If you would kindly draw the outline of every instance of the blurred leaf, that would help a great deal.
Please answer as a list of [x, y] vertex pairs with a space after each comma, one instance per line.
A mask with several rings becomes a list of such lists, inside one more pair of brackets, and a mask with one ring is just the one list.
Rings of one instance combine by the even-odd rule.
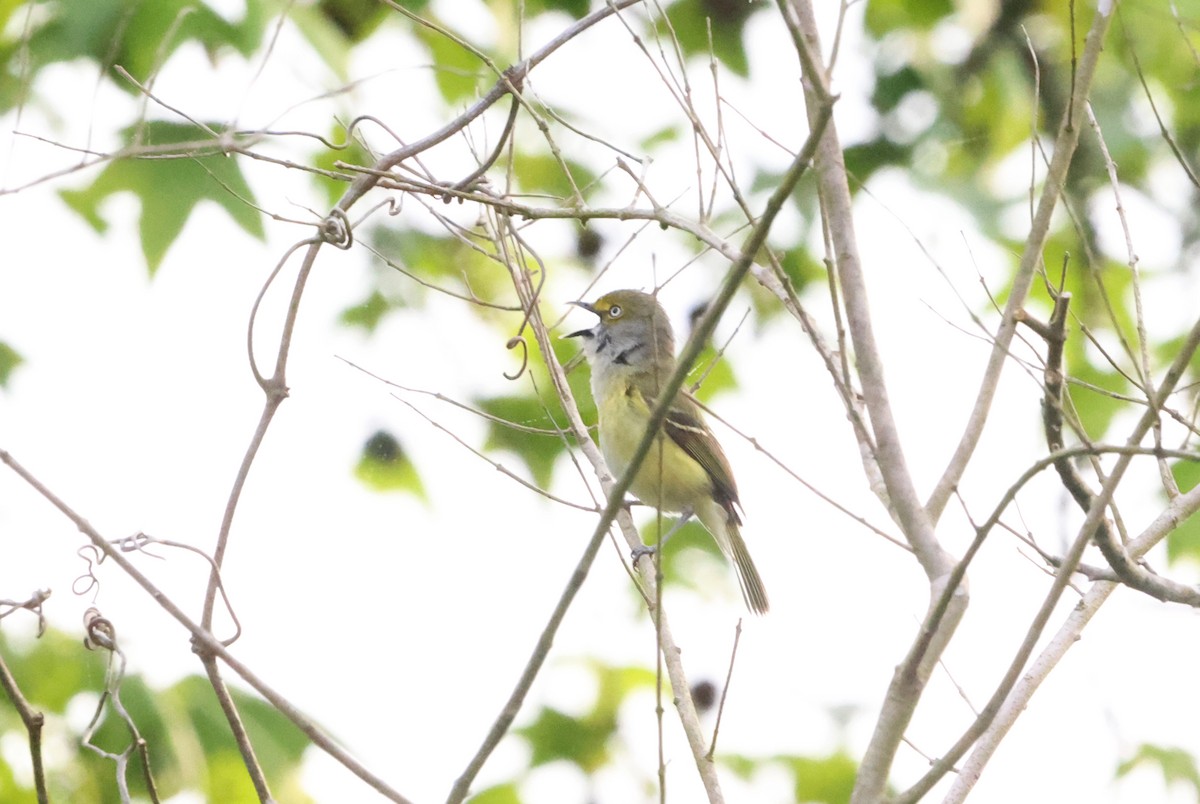
[[[454, 237], [392, 227], [379, 227], [370, 233], [377, 251], [399, 269], [436, 286], [444, 286], [457, 293], [471, 293], [482, 299], [506, 298], [511, 291], [507, 273], [488, 257]], [[410, 281], [406, 286], [406, 296], [410, 295], [418, 301], [427, 289]], [[485, 318], [490, 314], [485, 309], [479, 314]]]
[[362, 302], [356, 305], [345, 309], [340, 316], [340, 320], [344, 325], [352, 327], [360, 327], [368, 333], [372, 333], [378, 326], [385, 314], [391, 310], [394, 306], [376, 289]]
[[[703, 559], [723, 568], [728, 565], [711, 535], [696, 519], [692, 518], [681, 528], [671, 535], [662, 550], [661, 567], [666, 586], [677, 586], [695, 591], [705, 598], [712, 597], [712, 590], [705, 588], [690, 562], [697, 553], [707, 554], [707, 558]], [[660, 533], [671, 533], [678, 523], [677, 516], [664, 514], [661, 520], [661, 532], [657, 512], [647, 506], [638, 506], [634, 512], [649, 511], [648, 517], [640, 530], [644, 543], [652, 546], [659, 542]], [[736, 590], [736, 582], [730, 577], [731, 590]], [[632, 589], [632, 593], [640, 597], [636, 589]], [[652, 556], [642, 560], [654, 560]]]
[[[543, 154], [517, 153], [513, 159], [513, 170], [522, 189], [530, 193], [543, 193], [570, 205], [575, 195], [572, 185], [586, 198], [589, 190], [597, 178], [596, 174], [579, 163], [569, 160], [561, 163], [551, 154]], [[569, 178], [563, 171], [563, 163], [570, 174]]]
[[[0, 632], [0, 647], [11, 672], [26, 698], [37, 708], [60, 714], [64, 713], [70, 700], [81, 690], [99, 690], [104, 671], [104, 658], [84, 648], [80, 640], [50, 628], [41, 638], [27, 643], [13, 643]], [[9, 711], [6, 707], [0, 707], [0, 712]]]
[[358, 463], [355, 469], [355, 474], [361, 482], [376, 491], [403, 491], [427, 501], [427, 495], [416, 469], [404, 452], [398, 440], [391, 433], [381, 430], [373, 434], [365, 443]]
[[614, 718], [630, 694], [640, 689], [653, 688], [656, 678], [654, 671], [646, 667], [610, 665], [594, 660], [590, 665], [599, 685], [594, 711], [598, 713], [611, 713]]
[[581, 717], [573, 717], [553, 708], [544, 707], [531, 725], [514, 730], [527, 740], [532, 750], [531, 767], [561, 760], [571, 762], [588, 774], [594, 773], [610, 761], [609, 745], [616, 733], [619, 709], [632, 691], [653, 686], [655, 677], [652, 671], [638, 667], [617, 667], [595, 662], [590, 664], [598, 685], [596, 699], [591, 711]]
[[616, 729], [615, 721], [573, 717], [550, 707], [543, 707], [532, 724], [513, 730], [528, 742], [532, 752], [530, 766], [535, 767], [559, 760], [570, 762], [589, 774], [606, 765], [610, 757], [607, 746]]
[[[170, 732], [176, 729], [187, 730], [192, 724], [190, 719], [182, 718], [168, 728], [168, 717], [160, 709], [160, 703], [143, 678], [135, 675], [124, 677], [119, 688], [120, 702], [145, 741], [156, 786], [169, 795], [180, 790], [185, 782]], [[119, 754], [129, 749], [133, 742], [128, 726], [117, 714], [111, 702], [107, 702], [100, 726], [93, 735], [92, 744], [107, 752]], [[145, 797], [147, 791], [139, 762], [131, 762], [127, 778], [134, 793]], [[112, 774], [115, 766], [111, 760], [95, 756], [94, 760], [99, 773]], [[202, 767], [206, 755], [192, 756]]]
[[[258, 801], [207, 678], [192, 675], [161, 691], [153, 688], [139, 675], [126, 675], [118, 687], [119, 700], [146, 743], [158, 790], [165, 799], [184, 791], [205, 791], [207, 800], [229, 802]], [[58, 759], [50, 777], [52, 800], [118, 804], [120, 797], [114, 781], [115, 763], [80, 745], [77, 735], [65, 733], [66, 721], [60, 716], [78, 700], [97, 707], [105, 679], [106, 654], [87, 650], [79, 639], [51, 629], [41, 638], [26, 645], [14, 644], [0, 632], [0, 651], [22, 691], [36, 708], [53, 716], [46, 724], [47, 739], [67, 747], [74, 753]], [[312, 800], [300, 788], [300, 761], [309, 741], [284, 716], [264, 701], [233, 688], [232, 693], [266, 775], [280, 799], [303, 804]], [[109, 752], [120, 753], [132, 745], [130, 730], [108, 701], [91, 742]], [[131, 761], [125, 776], [137, 801], [146, 798], [140, 758]], [[22, 795], [9, 796], [9, 768], [0, 757], [0, 801], [23, 801]], [[0, 733], [22, 728], [10, 707], [0, 707]]]
[[954, 11], [953, 0], [869, 0], [866, 12], [866, 24], [868, 31], [877, 36], [882, 36], [892, 30], [906, 28], [930, 29]]
[[443, 35], [425, 26], [417, 26], [414, 31], [415, 35], [428, 49], [433, 59], [434, 77], [437, 85], [444, 99], [452, 105], [475, 98], [479, 82], [487, 68], [474, 53]]
[[659, 35], [668, 36], [673, 32], [684, 53], [689, 56], [706, 56], [710, 53], [709, 32], [711, 26], [711, 51], [726, 67], [736, 74], [745, 77], [749, 70], [743, 39], [744, 24], [752, 13], [766, 4], [743, 0], [679, 0], [667, 8], [667, 19], [671, 26], [659, 22]]
[[511, 427], [494, 421], [487, 423], [488, 430], [485, 446], [486, 450], [507, 450], [519, 457], [532, 475], [535, 483], [544, 489], [551, 484], [554, 461], [566, 450], [563, 440], [555, 434], [531, 432], [520, 427], [552, 429], [554, 424], [547, 415], [541, 401], [532, 396], [511, 395], [481, 399], [476, 402], [483, 411], [506, 422], [510, 422], [519, 427]]
[[661, 146], [678, 141], [681, 135], [679, 127], [672, 125], [667, 125], [639, 141], [638, 145], [640, 149], [647, 152], [652, 151]]
[[436, 235], [414, 230], [399, 230], [382, 228], [372, 233], [378, 250], [386, 256], [401, 264], [404, 269], [427, 280], [453, 273], [458, 266], [463, 247], [460, 241], [445, 235]]
[[[1013, 149], [1024, 146], [1030, 134], [1032, 116], [1035, 110], [1032, 104], [1028, 76], [1021, 55], [1006, 50], [993, 56], [983, 70], [972, 76], [969, 87], [959, 87], [957, 92], [945, 91], [947, 111], [951, 115], [957, 114], [960, 129], [954, 153], [959, 156], [958, 169], [964, 171], [969, 179], [976, 180], [981, 156], [985, 162], [997, 162], [1012, 153]], [[999, 108], [1006, 110], [1001, 116], [994, 112]]]
[[[336, 162], [370, 167], [376, 161], [355, 135], [347, 138], [346, 129], [338, 128], [327, 135], [328, 141], [339, 144], [345, 143], [345, 147], [339, 150], [325, 147], [318, 151], [313, 159], [313, 167], [333, 173], [354, 175], [348, 171], [335, 167]], [[349, 186], [349, 182], [314, 173], [317, 184], [324, 192], [326, 199], [331, 206], [343, 195]]]
[[[1168, 533], [1166, 541], [1168, 562], [1174, 564], [1185, 558], [1200, 562], [1200, 513], [1193, 513]], [[1178, 461], [1171, 464], [1171, 472], [1180, 491], [1186, 493], [1200, 483], [1200, 463], [1193, 461]]]
[[512, 783], [505, 783], [486, 789], [467, 799], [468, 804], [522, 804], [516, 785]]
[[1116, 414], [1121, 410], [1124, 404], [1116, 395], [1124, 392], [1128, 386], [1126, 380], [1117, 371], [1104, 371], [1085, 362], [1070, 368], [1070, 378], [1086, 383], [1088, 387], [1075, 383], [1067, 384], [1067, 393], [1082, 425], [1089, 437], [1097, 440], [1103, 437]]
[[[531, 394], [513, 394], [476, 399], [475, 403], [481, 410], [506, 422], [547, 432], [536, 432], [507, 426], [498, 422], [489, 422], [485, 449], [509, 450], [521, 459], [539, 486], [547, 487], [551, 480], [555, 461], [566, 449], [564, 441], [557, 433], [558, 423], [565, 420], [561, 406], [555, 396], [541, 400]], [[595, 423], [596, 414], [589, 386], [590, 376], [585, 362], [581, 362], [566, 377], [585, 423]], [[536, 340], [530, 338], [527, 370], [532, 372], [537, 388], [552, 387]], [[555, 361], [565, 365], [578, 354], [579, 346], [573, 339], [551, 338]], [[512, 358], [514, 371], [518, 367], [519, 353], [518, 349]], [[519, 320], [519, 316], [509, 316], [514, 320]]]
[[[327, 19], [353, 44], [368, 38], [391, 13], [387, 6], [377, 0], [318, 0], [317, 9]], [[424, 7], [426, 2], [400, 2], [411, 11], [417, 11]]]
[[[258, 801], [224, 717], [217, 705], [208, 678], [190, 675], [163, 691], [158, 698], [170, 707], [172, 714], [168, 721], [176, 729], [181, 722], [192, 724], [191, 740], [197, 740], [209, 764], [204, 783], [210, 801]], [[283, 714], [258, 697], [232, 687], [230, 691], [264, 772], [280, 799], [304, 804], [313, 800], [301, 792], [299, 782], [302, 757], [310, 742]]]
[[849, 802], [858, 770], [856, 760], [841, 751], [822, 757], [814, 757], [786, 755], [773, 757], [767, 760], [741, 755], [724, 755], [720, 761], [742, 779], [748, 780], [769, 762], [783, 764], [792, 774], [794, 779], [793, 798], [796, 802], [828, 804], [845, 804]]
[[529, 0], [524, 5], [527, 18], [545, 11], [561, 11], [566, 13], [574, 19], [580, 19], [588, 13], [590, 6], [588, 0]]
[[6, 343], [0, 341], [0, 387], [6, 387], [10, 379], [12, 373], [24, 360], [21, 355]]
[[[824, 264], [813, 257], [810, 251], [803, 246], [785, 250], [781, 256], [781, 263], [784, 270], [798, 294], [803, 292], [810, 283], [823, 283], [826, 279], [826, 273]], [[773, 309], [778, 309], [778, 305], [774, 305]]]
[[0, 801], [11, 802], [32, 802], [36, 801], [34, 790], [18, 784], [11, 767], [0, 759]]
[[352, 53], [352, 44], [337, 24], [321, 11], [317, 4], [301, 3], [293, 5], [289, 10], [288, 18], [330, 70], [341, 80], [347, 80], [349, 73], [349, 64]]
[[794, 796], [797, 802], [820, 802], [824, 804], [848, 804], [854, 785], [858, 770], [858, 766], [854, 759], [843, 753], [838, 752], [823, 758], [795, 757], [786, 761], [793, 771], [795, 778]]
[[[269, 12], [263, 0], [247, 0], [243, 18], [230, 22], [199, 0], [155, 0], [135, 3], [128, 0], [56, 0], [37, 4], [39, 13], [32, 15], [33, 29], [21, 42], [4, 43], [0, 49], [0, 110], [10, 108], [18, 99], [23, 82], [8, 79], [15, 74], [20, 60], [33, 77], [48, 64], [87, 58], [100, 65], [104, 75], [125, 92], [136, 93], [141, 90], [109, 70], [112, 65], [120, 65], [142, 84], [183, 44], [195, 41], [213, 59], [224, 48], [231, 48], [249, 58], [260, 46]], [[11, 11], [11, 4], [1, 4], [0, 11]]]
[[[141, 159], [126, 159], [110, 162], [89, 187], [81, 190], [63, 190], [59, 195], [98, 232], [104, 232], [108, 224], [100, 215], [99, 206], [112, 194], [125, 191], [134, 193], [141, 203], [140, 231], [142, 248], [151, 274], [158, 268], [169, 247], [177, 237], [196, 206], [203, 200], [214, 201], [227, 211], [243, 230], [261, 240], [264, 236], [261, 214], [253, 207], [254, 197], [240, 170], [236, 158], [218, 155], [192, 157]], [[191, 125], [154, 121], [143, 127], [144, 143], [157, 145], [201, 141], [209, 136]], [[131, 128], [125, 132], [127, 139], [134, 133]]]
[[909, 92], [926, 88], [923, 74], [911, 65], [907, 65], [894, 72], [878, 76], [875, 87], [872, 93], [872, 104], [878, 112], [887, 112], [896, 108]]
[[208, 801], [219, 801], [225, 804], [258, 804], [260, 800], [248, 775], [243, 761], [236, 750], [224, 749], [208, 753], [208, 769], [202, 786]]
[[1166, 747], [1143, 743], [1138, 748], [1133, 757], [1121, 762], [1116, 771], [1116, 776], [1120, 778], [1139, 766], [1145, 764], [1157, 766], [1162, 773], [1164, 780], [1169, 786], [1179, 782], [1185, 782], [1194, 790], [1200, 794], [1200, 776], [1195, 757], [1183, 749]]
[[[718, 359], [716, 350], [711, 344], [704, 347], [687, 379], [686, 387], [701, 401], [707, 403], [720, 393], [737, 388], [737, 381], [730, 361], [723, 356]], [[697, 382], [703, 382], [697, 389], [692, 387]]]
[[855, 189], [863, 184], [877, 171], [885, 167], [911, 164], [913, 147], [896, 143], [884, 137], [879, 137], [869, 142], [850, 146], [844, 149], [843, 155], [847, 169], [855, 179]]

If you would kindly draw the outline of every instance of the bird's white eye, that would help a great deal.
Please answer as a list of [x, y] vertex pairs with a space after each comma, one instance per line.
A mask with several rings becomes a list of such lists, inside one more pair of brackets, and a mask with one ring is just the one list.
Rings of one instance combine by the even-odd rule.
[[610, 318], [617, 318], [621, 316], [623, 311], [619, 305], [614, 305], [609, 308], [608, 314]]

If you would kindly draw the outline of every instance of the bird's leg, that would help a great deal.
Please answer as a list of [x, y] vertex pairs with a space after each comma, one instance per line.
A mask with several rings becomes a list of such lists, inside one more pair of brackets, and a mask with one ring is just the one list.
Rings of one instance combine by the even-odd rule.
[[669, 539], [685, 526], [694, 514], [692, 508], [687, 508], [680, 512], [680, 517], [667, 533], [661, 537], [655, 545], [643, 545], [633, 550], [631, 554], [631, 560], [636, 565], [637, 561], [643, 557], [654, 553], [660, 548], [666, 544]]

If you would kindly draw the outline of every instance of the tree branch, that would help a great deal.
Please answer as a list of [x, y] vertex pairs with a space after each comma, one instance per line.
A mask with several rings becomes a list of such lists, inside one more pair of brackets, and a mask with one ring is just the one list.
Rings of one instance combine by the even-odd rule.
[[980, 439], [1018, 323], [1018, 312], [1022, 310], [1049, 236], [1052, 216], [1063, 187], [1079, 141], [1080, 129], [1073, 121], [1085, 119], [1084, 111], [1116, 0], [1100, 0], [1075, 77], [1071, 101], [1065, 113], [1056, 138], [1042, 191], [1016, 274], [1012, 283], [1000, 326], [994, 338], [992, 348], [976, 400], [959, 443], [926, 504], [929, 517], [936, 523], [961, 478]]
[[0, 449], [0, 462], [8, 466], [25, 482], [69, 519], [91, 542], [101, 552], [115, 563], [157, 603], [192, 635], [194, 649], [217, 656], [250, 686], [286, 717], [316, 745], [385, 797], [399, 804], [410, 804], [409, 800], [394, 790], [355, 759], [331, 738], [322, 731], [288, 700], [269, 686], [230, 653], [227, 647], [214, 637], [210, 632], [194, 621], [108, 540], [24, 467], [7, 451]]

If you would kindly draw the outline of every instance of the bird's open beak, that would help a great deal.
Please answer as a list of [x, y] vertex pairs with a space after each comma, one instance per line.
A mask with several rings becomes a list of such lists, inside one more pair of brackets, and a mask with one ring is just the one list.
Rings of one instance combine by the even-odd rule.
[[[581, 308], [596, 315], [600, 315], [591, 304], [580, 301], [573, 301], [568, 303]], [[594, 330], [589, 328], [576, 331], [563, 337], [570, 338], [584, 336], [590, 337], [594, 335]]]

